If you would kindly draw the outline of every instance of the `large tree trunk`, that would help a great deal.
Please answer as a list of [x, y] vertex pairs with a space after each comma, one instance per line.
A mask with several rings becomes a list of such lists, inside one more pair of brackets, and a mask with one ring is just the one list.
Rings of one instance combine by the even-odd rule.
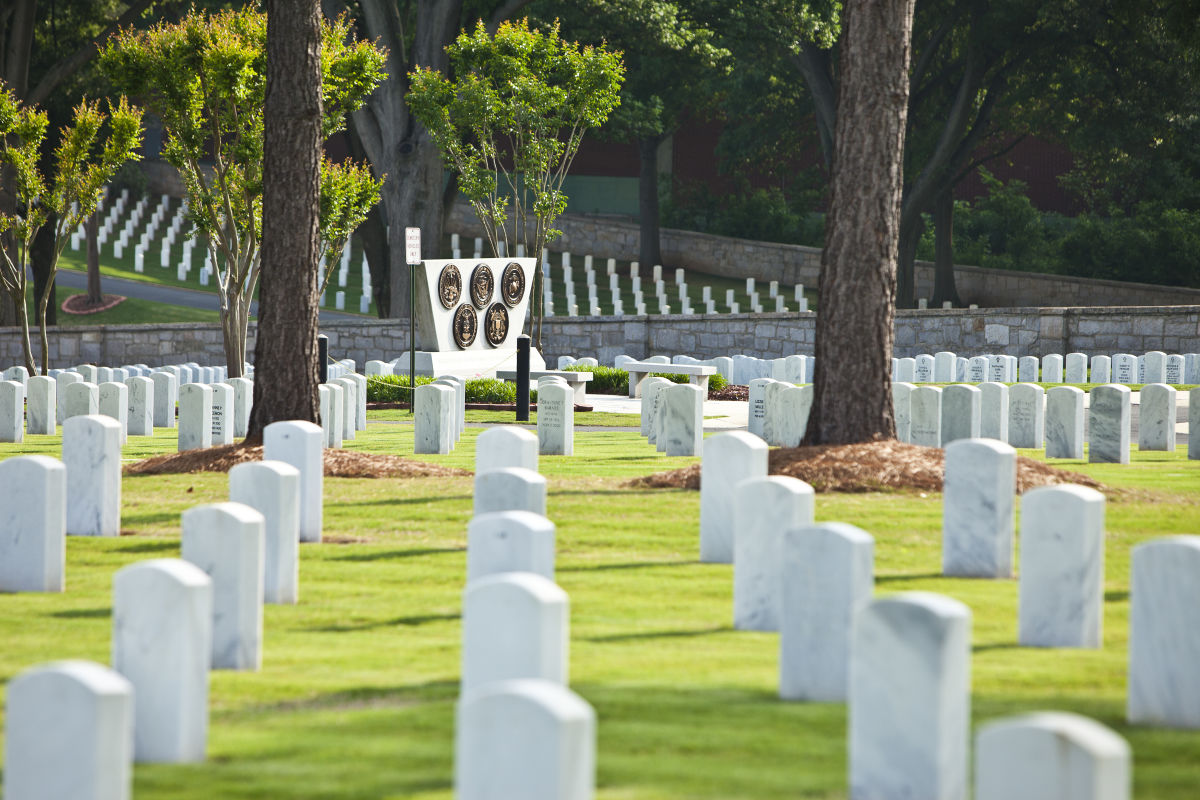
[[99, 245], [98, 240], [99, 212], [98, 210], [87, 218], [85, 224], [87, 280], [87, 291], [86, 306], [99, 306], [103, 301], [99, 263]]
[[947, 187], [935, 198], [934, 215], [935, 245], [933, 306], [939, 308], [947, 301], [959, 308], [962, 304], [956, 290], [954, 271], [953, 234], [954, 203], [952, 189]]
[[893, 324], [902, 183], [902, 160], [907, 107], [912, 18], [915, 0], [847, 0], [844, 13], [831, 203], [819, 281], [821, 302], [817, 318], [814, 396], [805, 441], [813, 444], [861, 442], [895, 437], [890, 368], [894, 337]]
[[266, 0], [267, 22], [267, 79], [264, 110], [264, 143], [262, 265], [255, 361], [254, 402], [246, 441], [260, 442], [265, 426], [280, 420], [319, 421], [317, 374], [318, 279], [321, 122], [320, 14], [318, 0]]
[[363, 108], [352, 115], [352, 123], [377, 176], [387, 175], [382, 192], [382, 204], [388, 230], [388, 308], [392, 317], [407, 317], [409, 305], [409, 268], [405, 260], [405, 227], [421, 227], [423, 256], [433, 257], [439, 251], [443, 225], [442, 203], [443, 167], [439, 151], [422, 125], [412, 116], [406, 104], [407, 73], [415, 66], [445, 70], [449, 63], [443, 47], [455, 36], [463, 0], [418, 0], [416, 26], [410, 55], [406, 48], [404, 27], [395, 0], [360, 0], [361, 23], [368, 38], [379, 40], [389, 50], [387, 70], [391, 78], [378, 86]]
[[658, 147], [661, 141], [660, 137], [647, 137], [638, 139], [640, 166], [638, 190], [639, 216], [639, 260], [642, 266], [648, 268], [662, 263], [660, 244], [660, 233]]
[[915, 259], [917, 250], [925, 229], [924, 219], [919, 212], [910, 214], [901, 212], [899, 229], [899, 252], [897, 276], [897, 288], [895, 304], [897, 308], [916, 308]]

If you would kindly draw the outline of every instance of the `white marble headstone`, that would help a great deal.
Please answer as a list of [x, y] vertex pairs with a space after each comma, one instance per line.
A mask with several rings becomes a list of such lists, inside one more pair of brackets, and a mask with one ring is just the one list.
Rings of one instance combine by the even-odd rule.
[[538, 468], [538, 439], [535, 434], [524, 428], [514, 425], [493, 426], [478, 435], [476, 442], [475, 472], [479, 472], [506, 467], [522, 467], [536, 472]]
[[1130, 800], [1132, 779], [1131, 751], [1127, 742], [1112, 730], [1088, 718], [1063, 712], [1041, 712], [992, 721], [980, 728], [976, 738], [975, 800]]
[[905, 382], [892, 382], [892, 390], [893, 408], [897, 440], [904, 443], [911, 442], [911, 393], [915, 387], [913, 384]]
[[1094, 463], [1111, 463], [1128, 464], [1130, 460], [1131, 426], [1131, 390], [1126, 386], [1116, 384], [1094, 387], [1089, 394], [1089, 434], [1088, 461]]
[[1121, 385], [1140, 383], [1138, 372], [1138, 358], [1131, 354], [1114, 354], [1111, 359], [1112, 377], [1112, 382]]
[[154, 400], [153, 421], [154, 427], [176, 428], [176, 407], [178, 400], [178, 380], [174, 372], [166, 372], [153, 372], [150, 377], [154, 384]]
[[934, 354], [934, 373], [933, 382], [942, 383], [953, 383], [956, 379], [956, 374], [957, 358], [955, 353], [946, 351], [942, 351]]
[[741, 630], [778, 631], [783, 585], [782, 560], [783, 534], [788, 529], [810, 526], [814, 522], [815, 496], [810, 484], [788, 476], [772, 476], [745, 480], [737, 484], [735, 502], [733, 601], [734, 628]]
[[1105, 497], [1096, 490], [1076, 485], [1059, 485], [1035, 488], [1025, 493], [1021, 501], [1021, 539], [1019, 601], [1019, 641], [1022, 646], [1093, 648], [1101, 647], [1104, 595]]
[[872, 600], [857, 616], [852, 636], [849, 687], [848, 732], [849, 795], [853, 798], [908, 798], [926, 800], [963, 800], [967, 797], [970, 714], [971, 612], [962, 602], [937, 594], [911, 591]]
[[1174, 452], [1176, 447], [1176, 408], [1177, 392], [1175, 388], [1162, 383], [1150, 383], [1144, 386], [1140, 392], [1139, 423], [1139, 450], [1148, 450]]
[[1018, 364], [1018, 381], [1028, 383], [1038, 383], [1040, 375], [1040, 360], [1034, 356], [1024, 356], [1019, 359]]
[[1200, 654], [1200, 626], [1196, 625], [1195, 610], [1200, 607], [1200, 536], [1173, 536], [1144, 543], [1133, 547], [1130, 606], [1127, 717], [1132, 724], [1191, 729], [1200, 728], [1200, 670], [1197, 665]]
[[57, 431], [57, 382], [55, 378], [44, 376], [34, 376], [29, 378], [26, 387], [26, 432], [31, 435], [54, 435]]
[[573, 455], [574, 433], [574, 392], [569, 386], [555, 382], [539, 383], [537, 405], [537, 434], [539, 455]]
[[[706, 392], [698, 386], [687, 384], [676, 384], [669, 387], [662, 393], [665, 400], [663, 408], [663, 427], [666, 456], [701, 456], [703, 443], [703, 403], [706, 397]], [[802, 390], [794, 387], [796, 392]]]
[[874, 538], [855, 526], [835, 522], [790, 529], [784, 532], [782, 550], [782, 598], [780, 618], [780, 695], [782, 699], [821, 702], [846, 702], [853, 618], [870, 600], [874, 585]]
[[99, 414], [99, 387], [94, 383], [82, 381], [68, 383], [65, 390], [64, 414], [61, 422], [65, 422], [66, 419], [74, 416], [95, 415]]
[[941, 414], [942, 392], [941, 387], [917, 386], [910, 393], [910, 442], [918, 446], [941, 447]]
[[233, 387], [234, 394], [232, 424], [232, 435], [236, 438], [244, 438], [247, 434], [249, 427], [249, 421], [253, 403], [253, 381], [246, 377], [237, 377], [227, 380], [228, 384]]
[[1084, 458], [1084, 408], [1085, 392], [1074, 386], [1051, 387], [1046, 396], [1044, 431], [1045, 435], [1045, 453], [1047, 458], [1059, 458], [1080, 459]]
[[294, 604], [298, 602], [299, 574], [300, 471], [291, 465], [280, 461], [262, 461], [237, 464], [229, 470], [230, 501], [256, 509], [264, 518], [263, 598], [266, 604]]
[[979, 438], [981, 429], [981, 392], [979, 388], [971, 385], [957, 384], [943, 388], [941, 398], [941, 442], [943, 447], [956, 440]]
[[1166, 383], [1166, 364], [1167, 354], [1161, 351], [1148, 351], [1143, 358], [1144, 373], [1142, 383], [1148, 384], [1157, 383]]
[[1063, 356], [1060, 354], [1048, 354], [1042, 357], [1041, 364], [1042, 368], [1041, 379], [1041, 383], [1063, 383]]
[[980, 423], [980, 437], [993, 439], [1003, 442], [1008, 443], [1009, 388], [1005, 383], [987, 381], [979, 384], [981, 406]]
[[113, 582], [113, 615], [112, 656], [113, 667], [133, 685], [136, 698], [134, 720], [134, 759], [140, 763], [178, 763], [201, 762], [205, 759], [208, 722], [209, 667], [212, 651], [213, 583], [203, 570], [181, 559], [159, 559], [137, 562], [116, 572]]
[[968, 439], [954, 442], [946, 447], [943, 505], [942, 560], [944, 575], [957, 577], [1006, 578], [1012, 575], [1014, 512], [1016, 477], [1016, 452], [1010, 445], [991, 439]]
[[1070, 384], [1082, 384], [1087, 383], [1088, 360], [1086, 354], [1075, 352], [1066, 355], [1064, 361], [1064, 382]]
[[10, 681], [6, 691], [3, 796], [8, 800], [43, 800], [54, 798], [77, 800], [129, 800], [132, 796], [134, 713], [133, 686], [115, 671], [94, 662], [74, 660], [46, 663], [23, 672]]
[[46, 456], [34, 455], [8, 458], [0, 462], [0, 591], [9, 592], [37, 591], [42, 592], [62, 592], [64, 587], [66, 512], [66, 469], [60, 461]]
[[154, 405], [154, 383], [150, 378], [139, 376], [127, 378], [126, 385], [128, 390], [127, 427], [128, 434], [134, 436], [152, 436], [154, 431], [153, 417]]
[[1041, 449], [1044, 441], [1044, 390], [1040, 385], [1019, 383], [1009, 387], [1009, 444], [1017, 448]]
[[323, 519], [323, 434], [320, 427], [308, 421], [282, 421], [267, 425], [264, 429], [264, 461], [281, 461], [297, 469], [300, 475], [300, 485], [299, 538], [301, 542], [320, 542], [322, 537]]
[[517, 467], [508, 467], [476, 473], [474, 483], [474, 516], [500, 511], [522, 510], [545, 516], [547, 483], [545, 477], [531, 470]]
[[736, 486], [745, 479], [766, 478], [769, 448], [761, 438], [748, 432], [735, 430], [714, 435], [705, 442], [701, 471], [700, 500], [700, 561], [712, 563], [732, 563], [734, 555], [734, 533], [737, 522], [735, 515]]
[[541, 575], [527, 572], [506, 572], [486, 575], [467, 583], [463, 599], [461, 684], [463, 693], [499, 681], [519, 679], [543, 679], [564, 685], [568, 683], [569, 606], [567, 594], [551, 580]]
[[0, 443], [20, 443], [24, 441], [25, 389], [22, 383], [15, 381], [0, 381]]
[[594, 796], [596, 752], [596, 713], [583, 699], [558, 683], [542, 680], [523, 680], [495, 682], [462, 696], [456, 714], [454, 790], [456, 800], [591, 800]]
[[120, 426], [121, 438], [121, 444], [124, 445], [127, 441], [127, 426], [129, 402], [128, 397], [128, 387], [122, 382], [110, 382], [101, 383], [98, 388], [98, 413], [116, 420]]
[[488, 575], [507, 572], [530, 572], [553, 581], [555, 561], [555, 525], [543, 516], [526, 511], [500, 511], [475, 516], [468, 525], [467, 576], [468, 583]]
[[179, 388], [178, 396], [179, 413], [178, 426], [178, 452], [184, 452], [190, 450], [212, 447], [212, 390], [208, 385], [200, 383], [189, 383]]
[[915, 383], [915, 359], [910, 357], [899, 358], [897, 370], [893, 378], [893, 382], [898, 382]]
[[227, 502], [192, 507], [182, 514], [181, 557], [204, 571], [213, 581], [214, 609], [212, 669], [255, 670], [261, 668], [263, 627], [264, 517], [258, 511], [241, 503]]
[[1111, 380], [1111, 358], [1106, 355], [1096, 355], [1091, 358], [1090, 369], [1089, 382], [1095, 384], [1108, 384]]
[[121, 479], [120, 424], [109, 417], [97, 415], [72, 416], [63, 423], [62, 459], [66, 469], [66, 529], [69, 534], [95, 536], [118, 536], [120, 532], [121, 508]]
[[452, 386], [431, 383], [418, 386], [415, 391], [414, 411], [414, 454], [448, 454], [452, 451], [455, 425], [454, 414], [455, 390]]

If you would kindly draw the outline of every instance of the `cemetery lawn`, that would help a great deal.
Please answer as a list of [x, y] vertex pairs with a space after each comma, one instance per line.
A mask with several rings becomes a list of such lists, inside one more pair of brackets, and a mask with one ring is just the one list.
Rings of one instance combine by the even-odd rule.
[[[452, 797], [454, 710], [459, 670], [460, 608], [473, 481], [464, 479], [325, 479], [325, 543], [302, 545], [300, 605], [266, 607], [263, 669], [256, 673], [212, 672], [208, 761], [194, 766], [140, 765], [134, 770], [136, 798], [172, 798], [413, 798], [447, 800]], [[776, 699], [778, 636], [732, 631], [731, 566], [698, 563], [698, 492], [623, 488], [628, 479], [696, 462], [692, 458], [665, 458], [633, 431], [577, 431], [574, 457], [541, 457], [540, 470], [549, 480], [548, 514], [558, 527], [557, 578], [571, 602], [571, 687], [595, 707], [598, 717], [598, 792], [600, 800], [845, 798], [845, 709], [841, 705], [785, 703]], [[967, 603], [973, 611], [972, 726], [999, 716], [1047, 708], [1091, 715], [1128, 738], [1133, 748], [1135, 797], [1191, 799], [1200, 783], [1200, 731], [1148, 730], [1124, 725], [1130, 546], [1159, 536], [1200, 532], [1200, 461], [1188, 461], [1182, 448], [1175, 453], [1134, 454], [1129, 467], [1055, 461], [1116, 488], [1108, 503], [1104, 648], [1096, 651], [1023, 649], [1016, 645], [1017, 582], [940, 578], [941, 495], [905, 493], [816, 496], [817, 519], [848, 521], [875, 535], [877, 592], [924, 590], [946, 593]], [[179, 556], [179, 515], [188, 507], [227, 498], [226, 475], [200, 473], [124, 478], [122, 538], [69, 538], [65, 594], [0, 596], [0, 676], [6, 681], [33, 664], [65, 657], [110, 662], [112, 574], [140, 559]], [[382, 453], [412, 453], [412, 426], [374, 423], [347, 447]], [[132, 438], [124, 456], [134, 459], [174, 450], [174, 432], [159, 428], [154, 438]], [[480, 428], [469, 428], [454, 453], [422, 460], [470, 469]], [[34, 436], [21, 445], [0, 445], [0, 456], [60, 453], [60, 438]]]
[[[57, 319], [59, 327], [75, 327], [101, 325], [148, 324], [161, 323], [192, 322], [216, 323], [220, 319], [218, 311], [166, 304], [133, 298], [127, 298], [109, 310], [91, 314], [70, 314], [58, 309]], [[83, 291], [61, 288], [55, 293], [60, 306], [68, 297], [87, 293]], [[36, 337], [36, 318], [31, 316], [31, 336]]]
[[[640, 415], [599, 412], [573, 412], [574, 425], [581, 427], [617, 427], [640, 428]], [[473, 409], [467, 409], [465, 413], [466, 424], [526, 424], [514, 422], [514, 412]], [[408, 409], [379, 409], [368, 411], [368, 421], [412, 423], [413, 414]], [[536, 427], [537, 411], [530, 409], [529, 425]]]

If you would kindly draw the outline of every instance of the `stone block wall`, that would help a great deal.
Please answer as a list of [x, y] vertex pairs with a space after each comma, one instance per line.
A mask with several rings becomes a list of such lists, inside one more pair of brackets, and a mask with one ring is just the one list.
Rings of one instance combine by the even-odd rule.
[[[1184, 303], [1200, 305], [1200, 290], [1025, 272], [1017, 272], [959, 265], [955, 267], [956, 284], [962, 304], [993, 308], [1018, 308], [1036, 306], [1158, 306]], [[663, 228], [660, 238], [664, 264], [737, 279], [752, 277], [761, 282], [776, 280], [786, 286], [802, 284], [815, 289], [818, 284], [821, 250], [817, 248], [737, 239]], [[601, 258], [638, 259], [639, 226], [626, 220], [596, 216], [566, 215], [555, 224], [564, 234], [552, 243], [553, 250]], [[480, 235], [482, 229], [469, 206], [459, 202], [447, 222], [447, 231], [471, 238]], [[915, 273], [917, 297], [933, 297], [933, 265], [928, 262], [917, 262]]]
[[[1115, 308], [1037, 308], [899, 311], [895, 323], [895, 356], [903, 357], [949, 350], [963, 356], [999, 354], [1044, 356], [1049, 353], [1081, 352], [1089, 355], [1160, 350], [1170, 353], [1200, 352], [1200, 305], [1190, 306]], [[549, 317], [544, 322], [542, 354], [552, 365], [560, 355], [593, 356], [608, 365], [618, 353], [638, 357], [685, 354], [701, 359], [741, 353], [765, 358], [814, 353], [816, 314], [791, 312], [762, 314], [577, 318]], [[64, 367], [82, 363], [115, 366], [130, 363], [164, 364], [194, 361], [203, 365], [225, 364], [219, 324], [182, 323], [57, 329], [50, 332], [51, 366]], [[353, 358], [361, 368], [368, 359], [392, 360], [408, 349], [408, 324], [387, 319], [328, 323], [320, 329], [329, 337], [331, 358]], [[0, 369], [21, 362], [19, 329], [0, 328]], [[253, 354], [254, 329], [251, 325], [248, 353]]]

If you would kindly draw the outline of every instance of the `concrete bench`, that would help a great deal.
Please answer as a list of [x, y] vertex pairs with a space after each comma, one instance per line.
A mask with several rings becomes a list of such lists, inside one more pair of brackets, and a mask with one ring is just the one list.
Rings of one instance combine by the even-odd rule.
[[[532, 389], [536, 389], [537, 380], [542, 377], [555, 376], [563, 378], [572, 389], [574, 394], [574, 405], [587, 405], [586, 384], [593, 379], [593, 373], [587, 372], [552, 370], [531, 370], [529, 374]], [[517, 379], [516, 370], [510, 371], [501, 370], [496, 373], [498, 379], [515, 383]]]
[[628, 396], [634, 398], [641, 396], [641, 384], [651, 373], [664, 374], [679, 374], [688, 376], [690, 384], [698, 386], [707, 393], [709, 376], [716, 374], [716, 367], [707, 365], [675, 364], [666, 364], [631, 361], [624, 363], [623, 368], [629, 373]]

